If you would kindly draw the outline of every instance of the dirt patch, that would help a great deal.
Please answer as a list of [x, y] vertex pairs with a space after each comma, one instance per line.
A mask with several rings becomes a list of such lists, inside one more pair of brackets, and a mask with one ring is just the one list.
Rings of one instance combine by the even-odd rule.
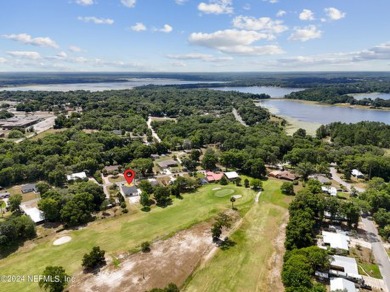
[[286, 228], [288, 220], [288, 214], [286, 214], [283, 219], [283, 224], [279, 227], [278, 236], [274, 239], [273, 244], [275, 251], [272, 255], [268, 262], [268, 270], [269, 270], [267, 282], [268, 282], [269, 291], [284, 291], [284, 287], [282, 283], [281, 274], [282, 269], [283, 265], [283, 257], [285, 253], [285, 249], [284, 244], [286, 236]]
[[58, 239], [53, 242], [53, 245], [61, 245], [69, 242], [73, 239], [69, 236], [64, 236]]
[[75, 280], [69, 288], [69, 291], [105, 291], [142, 291], [149, 290], [153, 288], [162, 288], [172, 282], [179, 286], [182, 285], [189, 275], [195, 270], [203, 256], [209, 252], [214, 246], [212, 240], [210, 231], [211, 223], [201, 223], [187, 230], [182, 231], [178, 233], [171, 238], [155, 242], [151, 246], [151, 252], [147, 253], [137, 253], [124, 258], [117, 269], [112, 264], [104, 268], [97, 274], [82, 274], [76, 275]]

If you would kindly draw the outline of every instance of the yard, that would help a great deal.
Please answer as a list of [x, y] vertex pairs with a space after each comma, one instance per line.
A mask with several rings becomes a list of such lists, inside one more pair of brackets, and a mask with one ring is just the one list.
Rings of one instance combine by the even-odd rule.
[[[84, 254], [90, 251], [92, 247], [97, 245], [107, 252], [107, 255], [116, 256], [123, 253], [137, 250], [143, 241], [153, 241], [170, 237], [180, 230], [184, 230], [195, 224], [214, 217], [218, 212], [231, 208], [230, 197], [216, 197], [212, 189], [220, 185], [211, 184], [201, 188], [195, 193], [184, 195], [184, 200], [174, 199], [173, 205], [166, 208], [155, 207], [148, 213], [141, 212], [139, 206], [131, 207], [128, 214], [93, 222], [86, 227], [78, 230], [69, 230], [62, 233], [50, 235], [46, 237], [27, 242], [15, 253], [0, 261], [0, 269], [4, 275], [39, 275], [47, 265], [56, 265], [63, 266], [68, 274], [72, 274], [81, 270], [81, 261]], [[235, 193], [243, 196], [235, 202], [235, 206], [240, 210], [248, 209], [253, 203], [255, 192], [248, 189], [230, 184], [228, 188], [235, 189]], [[21, 283], [2, 283], [2, 289], [9, 291], [40, 291], [37, 283], [25, 282]], [[65, 235], [72, 236], [72, 241], [63, 245], [53, 246], [53, 241]]]
[[184, 291], [283, 291], [283, 286], [281, 282], [280, 275], [281, 267], [283, 263], [284, 241], [284, 230], [288, 217], [288, 204], [291, 198], [282, 195], [280, 191], [281, 182], [276, 180], [270, 179], [264, 183], [264, 190], [260, 197], [259, 203], [253, 206], [245, 216], [241, 226], [230, 238], [236, 242], [236, 246], [225, 251], [219, 250], [215, 256], [192, 276], [187, 282]]

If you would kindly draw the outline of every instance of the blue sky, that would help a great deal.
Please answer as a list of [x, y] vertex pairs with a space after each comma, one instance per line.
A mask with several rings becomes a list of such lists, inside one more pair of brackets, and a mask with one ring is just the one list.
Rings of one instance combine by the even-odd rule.
[[114, 71], [187, 72], [258, 71], [390, 71], [390, 0], [384, 0], [7, 0], [0, 3], [0, 71]]

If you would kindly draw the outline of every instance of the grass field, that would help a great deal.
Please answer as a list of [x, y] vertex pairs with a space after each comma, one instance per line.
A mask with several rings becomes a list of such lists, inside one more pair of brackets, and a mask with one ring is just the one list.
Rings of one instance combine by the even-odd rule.
[[[229, 197], [217, 198], [212, 190], [216, 185], [212, 184], [203, 187], [196, 193], [184, 195], [184, 200], [175, 199], [173, 205], [166, 208], [152, 208], [151, 212], [147, 213], [139, 211], [139, 206], [130, 208], [130, 213], [113, 218], [97, 221], [80, 230], [70, 231], [66, 234], [72, 237], [72, 241], [66, 244], [57, 246], [52, 245], [54, 239], [64, 235], [50, 236], [28, 242], [15, 253], [0, 261], [0, 270], [2, 275], [40, 275], [47, 265], [56, 265], [63, 266], [69, 275], [81, 270], [81, 261], [84, 254], [90, 251], [92, 247], [98, 245], [110, 255], [115, 255], [137, 249], [142, 242], [171, 236], [179, 230], [185, 229], [197, 223], [211, 218], [221, 211], [231, 207]], [[248, 209], [253, 203], [255, 192], [247, 189], [229, 184], [228, 189], [235, 189], [235, 193], [244, 196], [234, 204], [240, 209]], [[40, 291], [36, 283], [22, 282], [24, 283], [1, 283], [1, 291]]]
[[[201, 269], [196, 272], [187, 282], [184, 291], [271, 291], [273, 287], [268, 286], [273, 282], [270, 278], [270, 270], [275, 266], [273, 261], [270, 261], [275, 251], [275, 240], [280, 234], [280, 228], [288, 212], [287, 207], [291, 198], [283, 196], [280, 191], [281, 181], [269, 180], [263, 184], [264, 190], [260, 197], [259, 203], [254, 205], [244, 217], [242, 225], [230, 238], [236, 242], [236, 245], [228, 250], [219, 250], [215, 256]], [[280, 244], [283, 246], [283, 239]]]
[[30, 138], [28, 139], [35, 141], [39, 139], [45, 138], [44, 137], [49, 135], [52, 134], [65, 131], [67, 129], [49, 129]]
[[[358, 266], [359, 274], [362, 275], [368, 275], [374, 278], [381, 279], [382, 279], [382, 276], [380, 271], [378, 265], [369, 263], [359, 263]], [[362, 269], [363, 267], [364, 271]]]

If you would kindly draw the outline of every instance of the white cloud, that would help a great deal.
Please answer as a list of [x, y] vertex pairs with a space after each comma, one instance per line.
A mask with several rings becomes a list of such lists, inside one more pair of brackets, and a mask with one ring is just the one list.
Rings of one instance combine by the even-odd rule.
[[146, 31], [147, 30], [146, 26], [142, 23], [139, 22], [129, 28], [132, 30], [138, 32], [142, 31]]
[[278, 3], [280, 1], [278, 0], [263, 0], [263, 2], [268, 2], [272, 4]]
[[346, 15], [347, 14], [335, 8], [331, 7], [329, 8], [325, 8], [324, 10], [327, 16], [330, 20], [339, 20], [345, 17]]
[[34, 60], [39, 59], [41, 59], [41, 57], [39, 53], [38, 52], [30, 51], [8, 51], [7, 54], [14, 57], [30, 59]]
[[167, 55], [167, 58], [178, 60], [199, 60], [209, 62], [223, 62], [233, 60], [233, 58], [231, 57], [226, 56], [222, 57], [216, 57], [212, 55], [208, 54], [194, 53], [189, 53], [189, 54], [169, 55]]
[[[236, 28], [247, 30], [263, 31], [271, 34], [275, 33], [277, 34], [287, 30], [287, 26], [283, 25], [283, 21], [279, 20], [272, 20], [271, 18], [267, 17], [256, 18], [247, 16], [238, 16], [233, 19], [233, 26]], [[270, 37], [273, 38], [273, 36]]]
[[6, 63], [7, 61], [7, 59], [0, 57], [0, 63]]
[[209, 14], [229, 14], [233, 13], [233, 11], [232, 0], [209, 0], [209, 3], [207, 3], [201, 2], [198, 6], [198, 10], [204, 13]]
[[125, 6], [129, 8], [131, 8], [135, 7], [136, 1], [137, 0], [121, 0], [121, 3]]
[[307, 9], [303, 9], [303, 10], [299, 15], [299, 19], [302, 20], [306, 21], [310, 21], [316, 19], [314, 18], [314, 14], [311, 10]]
[[244, 10], [251, 10], [251, 5], [248, 3], [246, 3], [243, 7]]
[[181, 5], [182, 5], [189, 0], [175, 0], [176, 4]]
[[82, 21], [87, 23], [90, 22], [97, 24], [105, 24], [112, 25], [114, 22], [114, 20], [107, 18], [89, 17], [78, 17], [78, 20]]
[[168, 25], [170, 24], [166, 24], [162, 27], [164, 28], [159, 29], [155, 29], [153, 30], [161, 32], [165, 33], [169, 33], [173, 30], [172, 26]]
[[276, 15], [278, 17], [282, 17], [287, 14], [287, 12], [283, 10], [279, 10]]
[[290, 35], [289, 39], [292, 40], [296, 41], [300, 41], [304, 42], [309, 40], [312, 39], [316, 39], [321, 37], [322, 33], [322, 31], [318, 30], [316, 26], [312, 25], [307, 26], [302, 28], [294, 28], [294, 32]]
[[354, 61], [378, 60], [389, 60], [390, 58], [390, 42], [389, 42], [374, 47], [366, 50], [360, 51], [356, 53], [355, 54], [353, 58]]
[[60, 52], [56, 55], [57, 57], [62, 59], [63, 58], [67, 58], [68, 55], [66, 54], [67, 53], [62, 51]]
[[82, 49], [76, 46], [70, 46], [69, 49], [70, 51], [75, 52], [81, 52], [82, 50]]
[[76, 0], [76, 3], [83, 6], [87, 6], [92, 5], [94, 4], [94, 0]]
[[38, 37], [34, 38], [30, 35], [23, 33], [22, 34], [18, 34], [2, 35], [3, 38], [5, 38], [20, 42], [25, 44], [37, 46], [46, 47], [58, 48], [58, 46], [55, 41], [54, 41], [48, 37]]
[[235, 54], [250, 55], [279, 54], [283, 52], [280, 47], [274, 45], [264, 46], [250, 46], [256, 41], [269, 38], [268, 34], [252, 31], [229, 29], [230, 30], [217, 31], [213, 33], [192, 33], [189, 38], [189, 43], [218, 50], [221, 52]]

